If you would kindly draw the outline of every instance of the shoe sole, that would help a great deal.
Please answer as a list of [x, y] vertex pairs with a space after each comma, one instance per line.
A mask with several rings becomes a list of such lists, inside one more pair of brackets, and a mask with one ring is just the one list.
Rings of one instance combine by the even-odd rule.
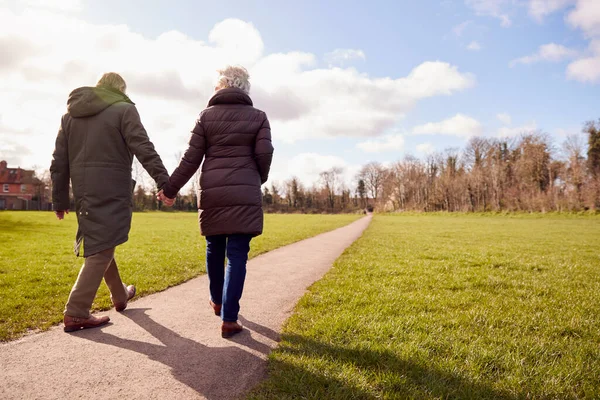
[[[125, 305], [117, 307], [115, 304], [115, 309], [117, 312], [121, 312], [125, 310], [127, 307], [127, 303], [125, 303]], [[127, 302], [135, 297], [137, 291], [138, 290], [134, 287], [133, 293], [131, 297], [128, 298]]]
[[230, 338], [235, 335], [240, 333], [244, 330], [241, 330], [237, 331], [229, 331], [225, 332], [223, 330], [221, 333], [222, 338]]
[[82, 324], [80, 325], [66, 326], [63, 328], [64, 332], [68, 333], [77, 331], [85, 329], [95, 328], [100, 327], [106, 325], [110, 321], [107, 321], [97, 325], [88, 325]]

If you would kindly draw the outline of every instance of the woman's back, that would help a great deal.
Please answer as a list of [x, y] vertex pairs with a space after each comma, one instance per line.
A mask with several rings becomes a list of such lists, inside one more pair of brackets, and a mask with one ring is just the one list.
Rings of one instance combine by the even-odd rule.
[[250, 97], [238, 89], [230, 88], [218, 91], [209, 102], [209, 107], [202, 112], [199, 123], [203, 126], [206, 145], [205, 158], [200, 179], [198, 198], [198, 206], [201, 211], [201, 228], [204, 235], [243, 233], [254, 234], [262, 234], [262, 210], [261, 177], [255, 158], [255, 146], [258, 134], [267, 121], [265, 113], [253, 107]]
[[[263, 217], [261, 187], [268, 179], [274, 149], [271, 142], [271, 134], [269, 122], [265, 113], [254, 108], [248, 93], [250, 89], [249, 74], [245, 68], [229, 66], [222, 70], [207, 108], [200, 115], [192, 132], [188, 148], [179, 165], [158, 197], [169, 205], [181, 187], [186, 184], [204, 160], [198, 194], [199, 216], [201, 233], [206, 237], [206, 266], [210, 284], [210, 304], [215, 314], [222, 317], [221, 337], [228, 338], [242, 331], [243, 327], [237, 321], [246, 273], [246, 264], [252, 238], [263, 232]], [[227, 268], [223, 268], [227, 258]]]
[[269, 122], [265, 113], [253, 107], [251, 98], [242, 90], [235, 88], [218, 90], [210, 100], [207, 108], [201, 113], [193, 130], [188, 149], [180, 165], [170, 178], [170, 185], [178, 189], [184, 185], [196, 170], [204, 157], [198, 192], [198, 204], [201, 233], [205, 236], [229, 234], [241, 234], [260, 235], [263, 229], [263, 218], [261, 184], [267, 180], [273, 152]]

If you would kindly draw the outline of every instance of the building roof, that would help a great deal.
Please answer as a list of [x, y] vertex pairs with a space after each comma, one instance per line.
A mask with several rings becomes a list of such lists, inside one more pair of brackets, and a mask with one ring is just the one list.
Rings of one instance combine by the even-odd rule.
[[33, 183], [34, 175], [34, 170], [26, 170], [19, 168], [8, 168], [6, 161], [0, 161], [0, 184], [6, 184], [4, 183], [15, 184], [29, 184]]

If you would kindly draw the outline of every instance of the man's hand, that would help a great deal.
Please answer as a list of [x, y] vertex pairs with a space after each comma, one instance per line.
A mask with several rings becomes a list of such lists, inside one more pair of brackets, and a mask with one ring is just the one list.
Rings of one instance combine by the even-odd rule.
[[69, 213], [69, 210], [62, 210], [58, 211], [55, 211], [56, 216], [58, 220], [63, 220], [65, 215]]
[[172, 207], [175, 201], [175, 199], [171, 199], [165, 196], [163, 190], [160, 190], [157, 194], [157, 200], [162, 201], [166, 206], [171, 207]]

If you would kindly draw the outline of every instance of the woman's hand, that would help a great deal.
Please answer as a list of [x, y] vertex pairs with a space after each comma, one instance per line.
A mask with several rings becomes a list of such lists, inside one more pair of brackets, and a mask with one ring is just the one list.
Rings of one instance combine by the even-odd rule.
[[171, 199], [165, 196], [163, 190], [160, 190], [157, 194], [156, 198], [158, 199], [156, 200], [162, 201], [166, 206], [171, 207], [172, 207], [175, 201], [175, 199]]

